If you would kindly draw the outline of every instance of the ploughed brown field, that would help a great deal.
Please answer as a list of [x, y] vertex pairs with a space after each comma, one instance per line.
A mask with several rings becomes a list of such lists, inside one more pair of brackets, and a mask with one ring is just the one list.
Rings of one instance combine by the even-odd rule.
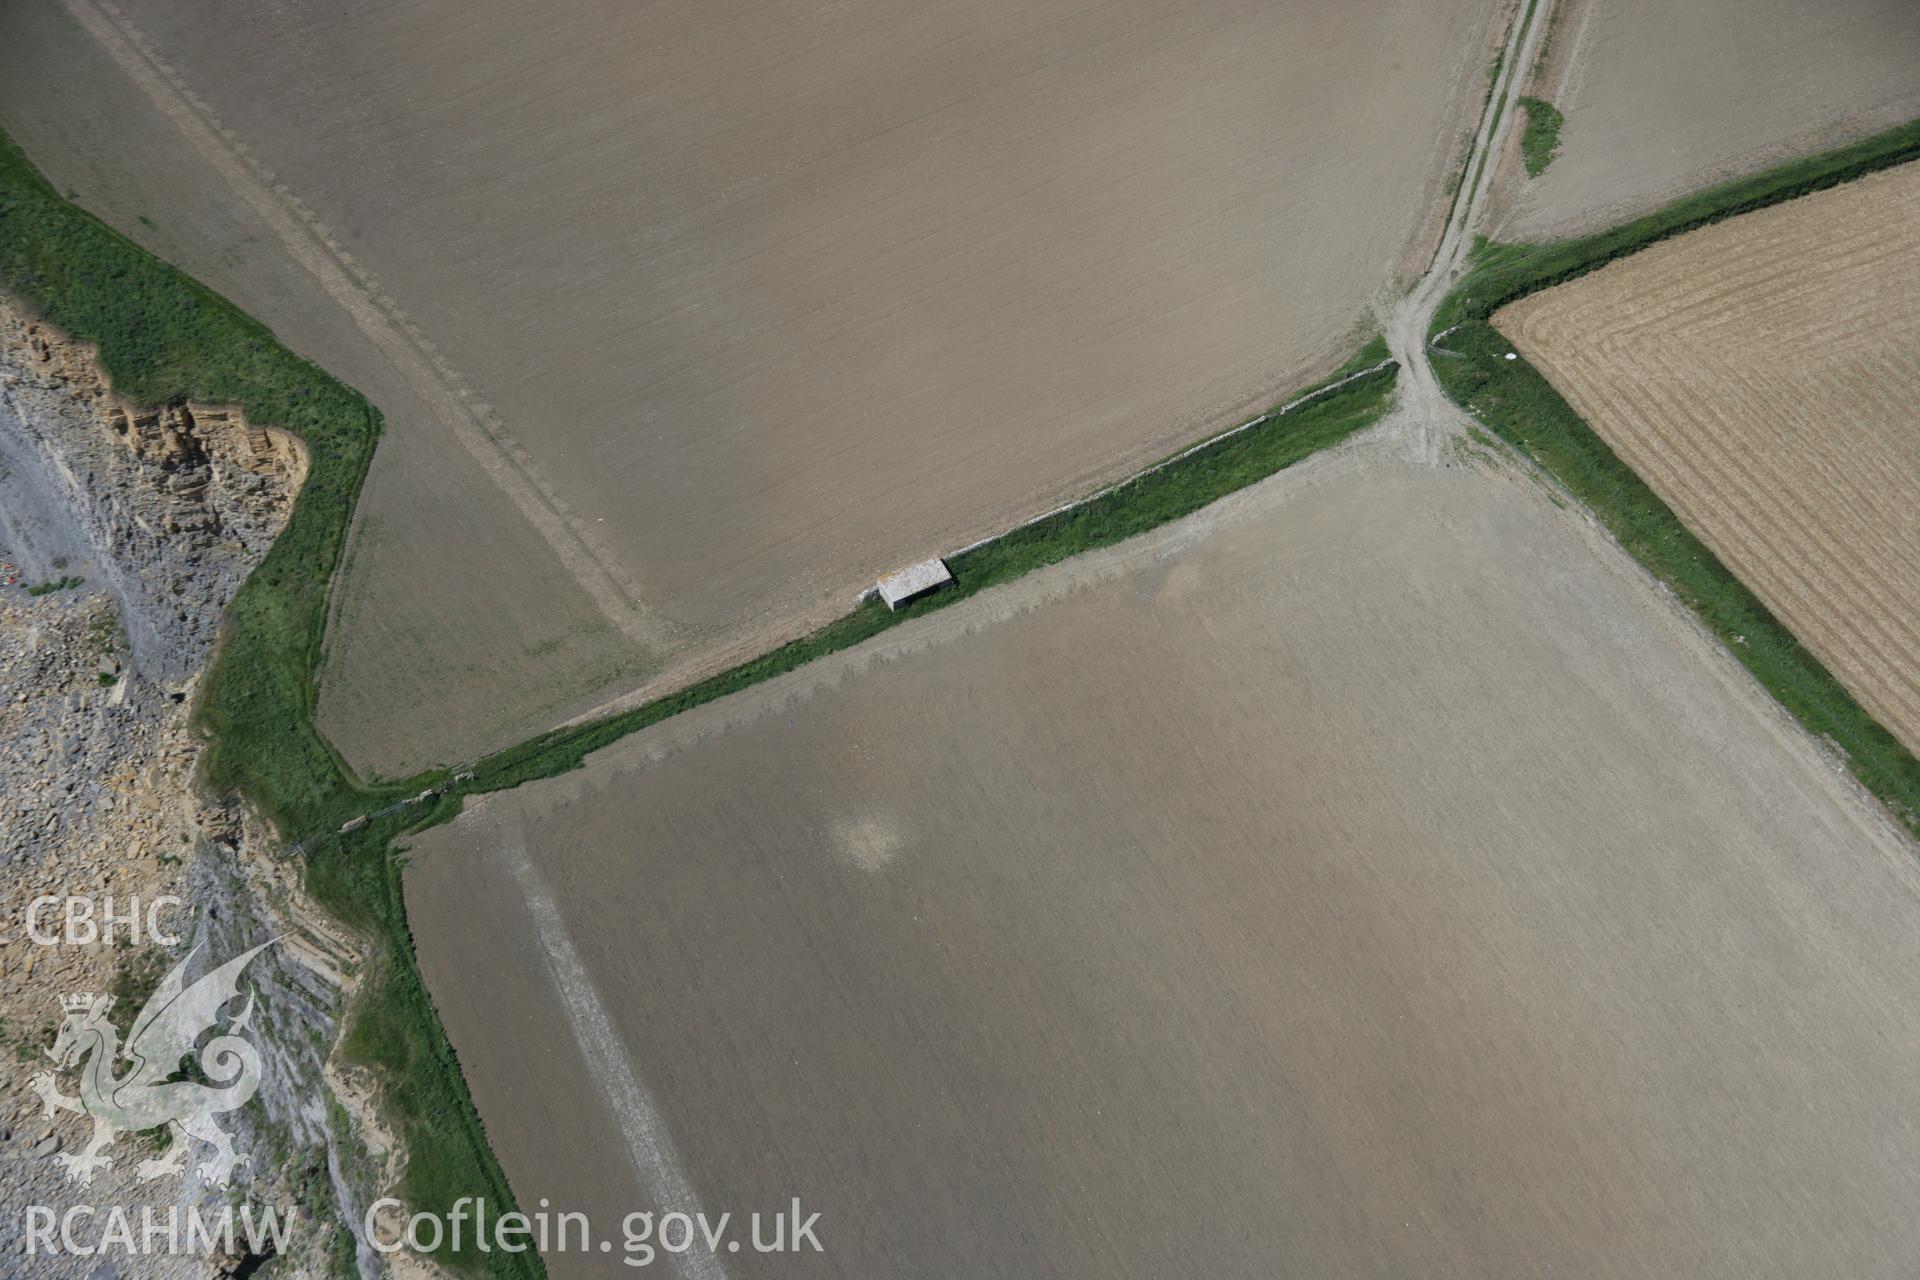
[[[391, 773], [500, 746], [612, 696], [723, 666], [837, 615], [880, 574], [996, 531], [1278, 399], [1352, 353], [1370, 303], [1416, 273], [1437, 233], [1452, 161], [1472, 120], [1505, 5], [1491, 1], [1330, 6], [1311, 0], [983, 0], [970, 4], [429, 0], [426, 4], [262, 5], [252, 0], [68, 0], [3, 19], [18, 38], [0, 57], [0, 118], [59, 182], [214, 285], [261, 309], [284, 338], [386, 407], [390, 424], [340, 593], [319, 706], [321, 726], [359, 768]], [[201, 178], [163, 181], [182, 206], [149, 206], [147, 133], [157, 118], [190, 143]], [[73, 124], [43, 105], [92, 84]], [[277, 291], [289, 257], [307, 277], [293, 297]], [[236, 205], [250, 222], [242, 235], [218, 234]]]
[[1560, 155], [1540, 177], [1529, 180], [1513, 147], [1502, 177], [1502, 211], [1488, 229], [1494, 238], [1512, 241], [1548, 240], [1598, 231], [1714, 183], [1799, 154], [1811, 153], [1920, 116], [1920, 4], [1897, 0], [1558, 0], [1546, 57], [1528, 92], [1556, 103], [1566, 115]]
[[[418, 842], [405, 882], [421, 963], [518, 1201], [584, 1210], [604, 1225], [635, 1209], [817, 1210], [823, 1255], [722, 1257], [729, 1276], [1902, 1275], [1920, 1253], [1920, 1091], [1920, 887], [1910, 850], [1719, 647], [1585, 518], [1534, 482], [1455, 447], [1451, 467], [1420, 464], [1403, 422], [1125, 546], [1057, 566], [619, 743], [577, 773], [488, 798]], [[553, 1253], [555, 1277], [602, 1274], [600, 1257]]]
[[1682, 236], [1500, 311], [1494, 321], [1596, 430], [1888, 729], [1920, 752], [1920, 165], [1908, 165]]

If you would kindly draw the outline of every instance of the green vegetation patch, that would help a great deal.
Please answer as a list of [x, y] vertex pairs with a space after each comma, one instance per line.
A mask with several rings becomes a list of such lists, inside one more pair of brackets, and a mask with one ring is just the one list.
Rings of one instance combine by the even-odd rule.
[[85, 580], [82, 576], [71, 575], [33, 585], [27, 588], [29, 596], [38, 597], [65, 590], [76, 588], [82, 585]]
[[1701, 192], [1622, 227], [1585, 239], [1542, 245], [1482, 245], [1475, 268], [1442, 305], [1436, 325], [1447, 327], [1446, 346], [1458, 356], [1436, 356], [1433, 367], [1451, 396], [1505, 441], [1534, 460], [1597, 515], [1628, 552], [1695, 611], [1746, 668], [1811, 734], [1841, 751], [1852, 774], [1913, 833], [1920, 836], [1920, 761], [1886, 730], [1699, 539], [1524, 358], [1508, 358], [1514, 347], [1487, 318], [1500, 307], [1531, 292], [1571, 279], [1670, 235], [1815, 191], [1920, 156], [1920, 121], [1846, 147]]
[[1537, 177], [1544, 172], [1559, 150], [1561, 129], [1564, 124], [1564, 116], [1557, 107], [1545, 100], [1523, 95], [1519, 100], [1526, 113], [1526, 122], [1521, 142], [1524, 164], [1529, 177]]

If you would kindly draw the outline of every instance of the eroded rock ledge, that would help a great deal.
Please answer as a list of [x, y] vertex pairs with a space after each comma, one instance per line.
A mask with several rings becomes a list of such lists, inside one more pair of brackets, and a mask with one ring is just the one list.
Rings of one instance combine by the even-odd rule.
[[189, 403], [153, 407], [132, 404], [114, 392], [93, 348], [61, 334], [0, 295], [0, 427], [24, 437], [26, 465], [40, 473], [9, 481], [40, 486], [78, 521], [94, 566], [120, 600], [135, 665], [159, 681], [179, 681], [204, 666], [212, 650], [221, 610], [284, 526], [308, 469], [306, 448], [293, 434], [248, 422], [238, 407]]

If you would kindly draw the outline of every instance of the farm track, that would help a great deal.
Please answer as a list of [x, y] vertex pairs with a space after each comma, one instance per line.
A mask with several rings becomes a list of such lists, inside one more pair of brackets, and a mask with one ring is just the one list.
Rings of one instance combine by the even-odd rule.
[[1912, 251], [1912, 229], [1920, 219], [1920, 166], [1909, 165], [1688, 235], [1506, 308], [1495, 319], [1604, 440], [1908, 748], [1920, 748], [1920, 506], [1913, 486], [1920, 459], [1920, 256]]
[[1443, 442], [1458, 432], [1468, 419], [1441, 387], [1432, 370], [1428, 337], [1436, 309], [1465, 270], [1478, 226], [1485, 213], [1498, 168], [1490, 159], [1500, 153], [1520, 116], [1516, 102], [1551, 21], [1555, 0], [1538, 0], [1520, 13], [1504, 50], [1500, 72], [1492, 88], [1462, 172], [1468, 188], [1454, 203], [1429, 270], [1384, 320], [1389, 349], [1401, 366], [1399, 389], [1404, 420], [1418, 425], [1424, 449], [1431, 462], [1440, 459]]

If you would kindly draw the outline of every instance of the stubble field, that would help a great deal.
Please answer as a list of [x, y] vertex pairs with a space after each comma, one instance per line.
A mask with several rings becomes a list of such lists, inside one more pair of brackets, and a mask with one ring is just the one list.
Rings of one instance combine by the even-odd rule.
[[[405, 882], [421, 963], [515, 1193], [614, 1220], [632, 1208], [762, 1211], [795, 1198], [822, 1217], [823, 1256], [724, 1258], [727, 1275], [1898, 1274], [1920, 1248], [1920, 1167], [1887, 1144], [1920, 1122], [1910, 1079], [1920, 1044], [1920, 892], [1909, 850], [1736, 666], [1584, 518], [1504, 466], [1410, 461], [1417, 434], [1401, 422], [1130, 543], [1050, 568], [617, 744], [579, 773], [490, 796], [419, 840]], [[595, 1274], [598, 1258], [553, 1254], [554, 1276]]]
[[1858, 700], [1911, 749], [1920, 750], [1920, 241], [1920, 165], [1908, 165], [1685, 235], [1501, 310], [1494, 321], [1608, 444], [1824, 663]]
[[1528, 179], [1514, 148], [1503, 171], [1500, 210], [1488, 232], [1508, 241], [1544, 241], [1595, 232], [1722, 180], [1920, 117], [1920, 6], [1905, 0], [1830, 0], [1815, 5], [1794, 0], [1560, 0], [1544, 64], [1530, 91], [1566, 113], [1561, 152], [1540, 178]]
[[[219, 171], [209, 203], [248, 204], [319, 284], [331, 321], [271, 317], [284, 337], [375, 398], [396, 387], [341, 595], [320, 704], [322, 726], [357, 766], [388, 773], [501, 745], [614, 693], [678, 682], [822, 622], [881, 573], [990, 533], [1273, 401], [1350, 354], [1366, 309], [1423, 257], [1503, 6], [1227, 1], [938, 5], [747, 3], [695, 10], [661, 4], [314, 6], [67, 0], [61, 20], [139, 79]], [[243, 293], [258, 287], [174, 209], [149, 209], [183, 266]], [[496, 545], [531, 547], [571, 588], [528, 635], [525, 556], [492, 557]], [[22, 141], [60, 180], [95, 163], [61, 127], [25, 128]], [[345, 311], [364, 341], [319, 334]], [[112, 129], [83, 140], [112, 153]]]

